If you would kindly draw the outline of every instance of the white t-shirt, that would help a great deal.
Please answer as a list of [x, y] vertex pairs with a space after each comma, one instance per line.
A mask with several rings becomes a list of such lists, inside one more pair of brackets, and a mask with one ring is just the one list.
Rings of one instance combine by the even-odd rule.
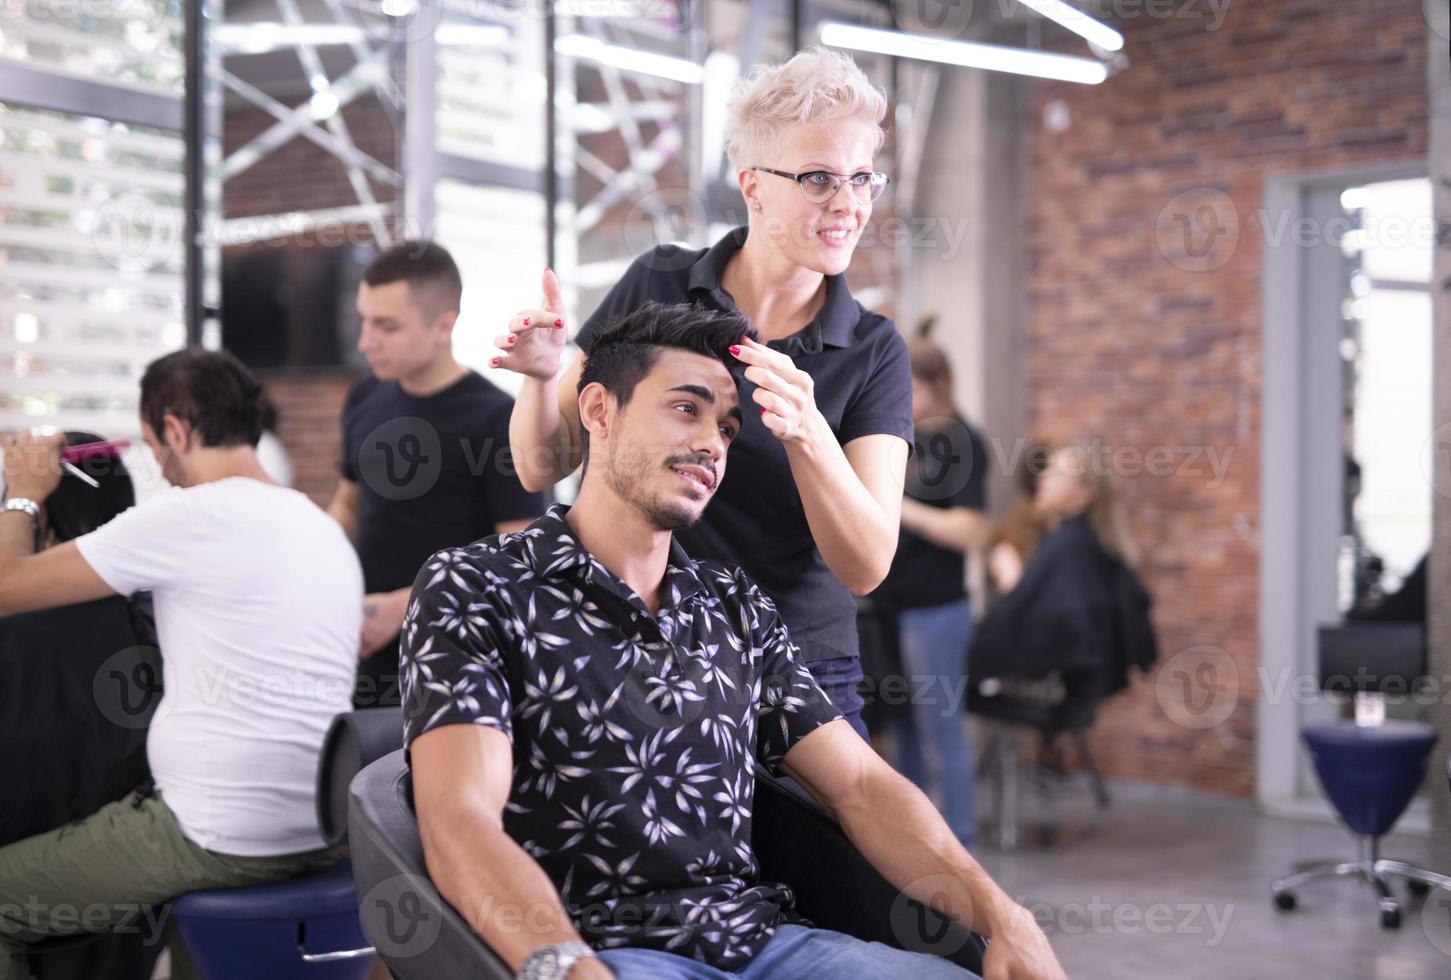
[[147, 750], [154, 781], [187, 837], [206, 849], [232, 855], [271, 856], [322, 848], [315, 815], [315, 780], [320, 749], [328, 726], [337, 714], [350, 710], [358, 658], [363, 582], [356, 553], [338, 524], [300, 492], [237, 476], [188, 488], [171, 488], [75, 541], [84, 559], [111, 588], [123, 595], [152, 590], [165, 689], [149, 729]]

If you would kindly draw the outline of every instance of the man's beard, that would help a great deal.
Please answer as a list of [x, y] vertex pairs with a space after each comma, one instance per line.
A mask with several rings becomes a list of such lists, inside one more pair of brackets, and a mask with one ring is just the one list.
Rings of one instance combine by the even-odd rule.
[[656, 465], [668, 472], [675, 458], [656, 464], [641, 453], [627, 448], [622, 452], [612, 454], [607, 471], [607, 481], [612, 490], [622, 499], [636, 508], [656, 528], [663, 531], [673, 531], [693, 525], [699, 520], [701, 514], [648, 488], [648, 475]]

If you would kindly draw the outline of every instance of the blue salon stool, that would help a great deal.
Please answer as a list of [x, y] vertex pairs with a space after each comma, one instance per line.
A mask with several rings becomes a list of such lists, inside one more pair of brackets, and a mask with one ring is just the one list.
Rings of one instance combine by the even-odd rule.
[[361, 930], [351, 862], [345, 860], [331, 868], [266, 886], [202, 891], [187, 894], [172, 902], [172, 915], [198, 969], [206, 980], [364, 980], [370, 972], [374, 952]]
[[1394, 929], [1400, 926], [1401, 910], [1382, 871], [1375, 866], [1379, 859], [1379, 839], [1393, 827], [1424, 780], [1429, 755], [1438, 737], [1431, 725], [1406, 721], [1388, 721], [1378, 725], [1359, 726], [1349, 722], [1310, 727], [1302, 733], [1311, 755], [1319, 781], [1343, 821], [1357, 838], [1360, 852], [1358, 859], [1345, 862], [1318, 862], [1273, 883], [1272, 889], [1276, 906], [1287, 911], [1296, 907], [1296, 887], [1315, 878], [1347, 876], [1361, 878], [1376, 890], [1383, 928]]
[[[262, 886], [198, 891], [174, 899], [170, 912], [198, 972], [207, 980], [366, 980], [376, 955], [361, 929], [352, 863], [345, 859], [329, 869]], [[397, 707], [359, 710], [337, 716], [322, 748], [317, 776], [318, 832], [327, 845], [339, 845], [347, 840], [347, 791], [353, 777], [368, 763], [402, 746], [402, 711]]]

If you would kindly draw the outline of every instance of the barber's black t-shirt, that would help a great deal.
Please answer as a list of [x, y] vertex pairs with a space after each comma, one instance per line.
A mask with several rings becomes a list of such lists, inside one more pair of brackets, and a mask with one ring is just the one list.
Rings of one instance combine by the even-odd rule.
[[[988, 463], [983, 439], [963, 418], [953, 417], [921, 422], [916, 428], [915, 453], [908, 467], [905, 493], [912, 499], [939, 508], [964, 507], [980, 511], [986, 508], [985, 476]], [[966, 597], [963, 554], [932, 543], [903, 528], [889, 574], [872, 598], [899, 609], [920, 608], [953, 602]]]
[[[517, 477], [509, 447], [508, 428], [513, 402], [509, 395], [473, 371], [441, 391], [420, 398], [409, 394], [395, 381], [384, 382], [370, 376], [352, 386], [343, 408], [341, 474], [358, 485], [356, 544], [369, 594], [411, 586], [420, 567], [434, 552], [447, 547], [460, 547], [496, 532], [496, 523], [537, 518], [544, 510], [542, 494], [526, 492]], [[396, 642], [363, 661], [364, 672], [379, 676], [397, 674]]]

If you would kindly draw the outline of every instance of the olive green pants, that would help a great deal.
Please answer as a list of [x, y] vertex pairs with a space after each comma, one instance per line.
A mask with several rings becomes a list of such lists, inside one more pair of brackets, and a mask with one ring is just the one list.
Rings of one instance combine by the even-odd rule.
[[196, 975], [182, 943], [169, 922], [168, 900], [195, 890], [261, 885], [332, 866], [346, 853], [343, 847], [272, 857], [231, 856], [209, 851], [188, 840], [161, 797], [138, 791], [81, 820], [0, 848], [0, 980], [30, 980], [26, 945], [48, 938], [109, 931], [140, 931], [147, 943], [166, 941], [172, 950], [174, 978], [190, 978]]

